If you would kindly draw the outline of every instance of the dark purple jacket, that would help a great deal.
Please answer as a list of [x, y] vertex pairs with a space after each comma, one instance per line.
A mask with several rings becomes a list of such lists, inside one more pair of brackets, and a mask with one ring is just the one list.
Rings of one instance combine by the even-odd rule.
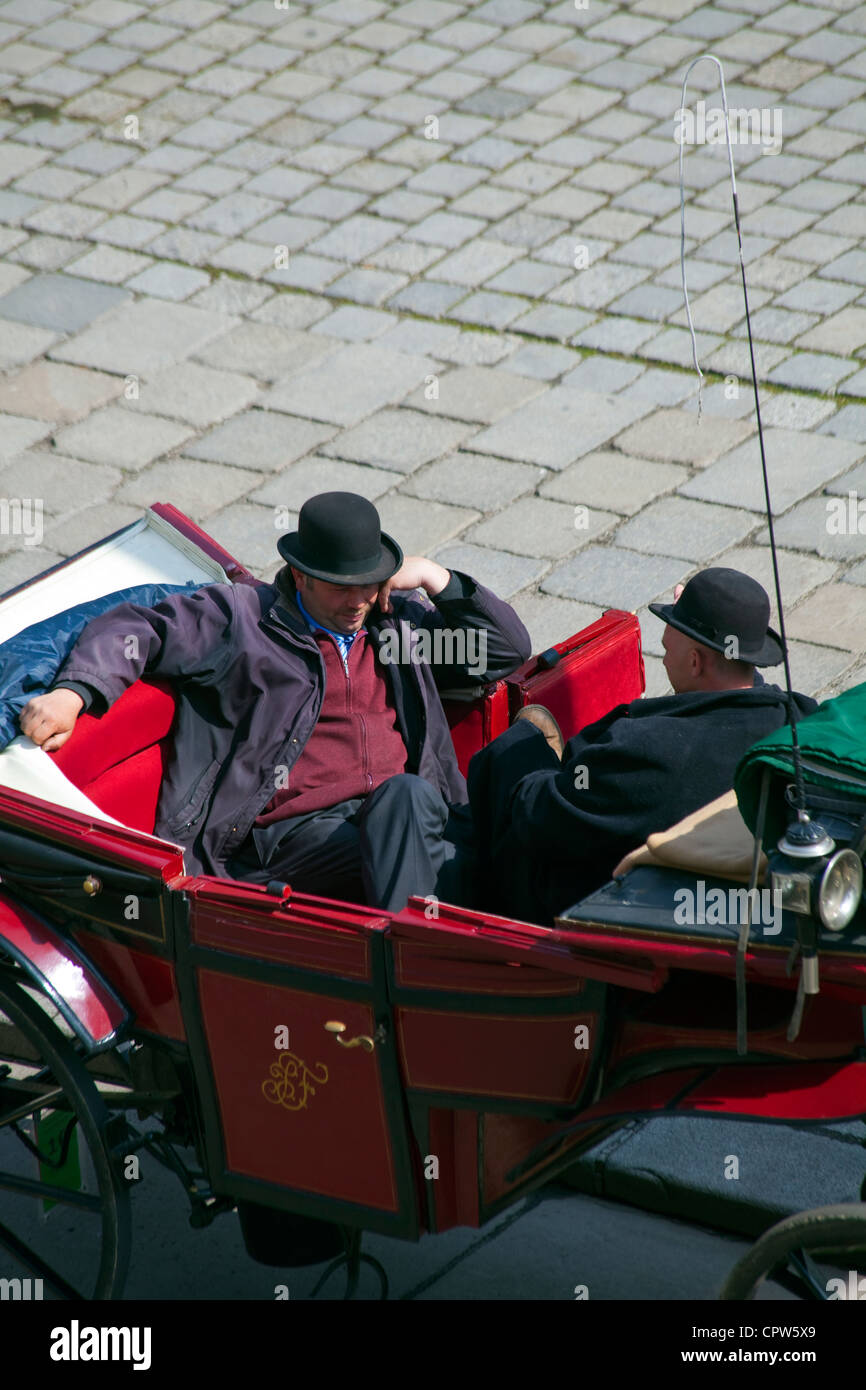
[[[168, 596], [152, 608], [125, 603], [88, 623], [54, 683], [79, 685], [94, 693], [94, 709], [110, 706], [135, 680], [145, 674], [172, 679], [178, 702], [174, 730], [174, 757], [163, 779], [154, 833], [184, 847], [187, 872], [230, 876], [225, 866], [300, 755], [316, 723], [323, 698], [325, 674], [320, 652], [288, 589], [255, 581], [235, 584], [220, 583]], [[530, 638], [514, 611], [485, 587], [455, 571], [448, 585], [433, 601], [419, 591], [391, 595], [393, 614], [385, 615], [374, 609], [366, 628], [391, 654], [408, 650], [412, 629], [476, 629], [486, 633], [486, 671], [471, 676], [462, 665], [388, 661], [382, 666], [391, 683], [399, 725], [408, 751], [407, 770], [426, 777], [452, 805], [468, 799], [439, 693], [505, 677], [530, 656]]]

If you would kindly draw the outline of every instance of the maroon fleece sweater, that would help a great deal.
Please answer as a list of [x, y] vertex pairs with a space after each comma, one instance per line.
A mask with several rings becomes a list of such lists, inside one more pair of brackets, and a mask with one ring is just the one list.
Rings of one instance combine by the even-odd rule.
[[406, 770], [407, 751], [397, 724], [390, 688], [377, 660], [376, 649], [365, 632], [356, 636], [348, 655], [348, 676], [335, 640], [320, 629], [313, 634], [324, 660], [326, 679], [324, 699], [315, 728], [289, 776], [288, 786], [280, 788], [256, 820], [257, 826], [332, 806], [342, 801], [368, 795], [386, 779]]

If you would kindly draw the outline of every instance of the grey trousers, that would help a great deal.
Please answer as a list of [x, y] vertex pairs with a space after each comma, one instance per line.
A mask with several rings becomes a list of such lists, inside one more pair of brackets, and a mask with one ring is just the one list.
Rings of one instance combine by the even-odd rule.
[[227, 866], [233, 877], [259, 883], [283, 879], [299, 891], [363, 903], [390, 911], [402, 910], [411, 895], [430, 896], [464, 906], [472, 906], [474, 869], [471, 818], [466, 807], [450, 807], [428, 780], [410, 773], [392, 776], [366, 797], [345, 801], [328, 808], [279, 821], [253, 830]]

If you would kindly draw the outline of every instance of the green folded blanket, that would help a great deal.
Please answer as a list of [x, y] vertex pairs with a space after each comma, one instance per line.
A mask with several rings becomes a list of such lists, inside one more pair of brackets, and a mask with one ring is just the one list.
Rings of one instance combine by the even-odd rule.
[[[823, 797], [829, 793], [862, 803], [866, 814], [866, 682], [820, 705], [817, 710], [797, 723], [808, 802], [809, 787], [815, 788]], [[763, 841], [765, 847], [774, 844], [784, 832], [793, 814], [784, 797], [785, 786], [794, 781], [790, 726], [786, 726], [755, 743], [741, 759], [736, 772], [734, 784], [741, 814], [751, 830], [755, 830], [762, 777], [765, 769], [770, 768], [771, 782], [766, 825]]]

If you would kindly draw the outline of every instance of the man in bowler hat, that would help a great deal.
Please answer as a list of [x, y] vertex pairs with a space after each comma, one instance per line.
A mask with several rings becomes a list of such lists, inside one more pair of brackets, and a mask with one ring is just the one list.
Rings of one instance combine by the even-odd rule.
[[[280, 537], [277, 548], [286, 565], [272, 583], [213, 584], [170, 595], [152, 608], [122, 604], [87, 624], [49, 692], [30, 701], [21, 714], [21, 730], [48, 751], [63, 746], [82, 708], [105, 709], [142, 675], [170, 678], [178, 695], [172, 761], [164, 774], [154, 832], [184, 847], [186, 870], [257, 881], [286, 880], [296, 889], [398, 911], [412, 893], [458, 902], [468, 894], [471, 829], [462, 779], [439, 693], [503, 678], [528, 658], [529, 635], [512, 609], [474, 579], [423, 557], [405, 557], [396, 541], [382, 531], [376, 507], [359, 495], [334, 491], [310, 498], [300, 510], [297, 531]], [[427, 660], [416, 660], [419, 635], [444, 636], [451, 640], [426, 643]]]
[[[552, 715], [540, 706], [528, 706], [513, 725], [472, 759], [467, 780], [490, 908], [544, 924], [608, 880], [619, 859], [655, 831], [662, 831], [730, 789], [738, 760], [755, 741], [786, 723], [786, 692], [764, 682], [756, 668], [777, 665], [784, 659], [781, 639], [769, 628], [770, 602], [760, 583], [730, 568], [710, 568], [693, 577], [677, 594], [674, 605], [653, 603], [649, 610], [664, 621], [664, 663], [674, 694], [621, 705], [565, 742]], [[794, 704], [800, 718], [817, 707], [814, 700], [795, 693]]]

